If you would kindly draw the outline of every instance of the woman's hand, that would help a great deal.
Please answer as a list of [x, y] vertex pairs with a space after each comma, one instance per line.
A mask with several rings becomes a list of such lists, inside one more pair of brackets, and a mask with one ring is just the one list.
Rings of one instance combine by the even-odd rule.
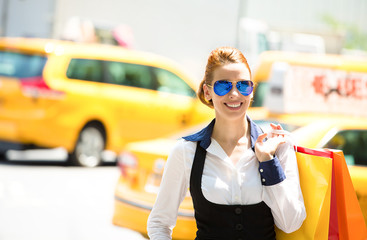
[[[270, 160], [273, 158], [276, 151], [279, 145], [285, 142], [284, 135], [271, 133], [266, 141], [264, 143], [264, 139], [269, 135], [265, 133], [259, 136], [255, 144], [255, 153], [259, 161], [262, 162]], [[271, 128], [274, 130], [283, 130], [281, 126], [279, 125], [270, 124]]]

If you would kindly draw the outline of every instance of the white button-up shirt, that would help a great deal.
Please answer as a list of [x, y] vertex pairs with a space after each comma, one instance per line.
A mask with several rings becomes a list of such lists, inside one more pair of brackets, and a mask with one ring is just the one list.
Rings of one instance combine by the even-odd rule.
[[[251, 204], [255, 204], [263, 201], [270, 207], [276, 226], [286, 232], [292, 232], [298, 229], [302, 224], [306, 216], [302, 193], [300, 187], [297, 163], [293, 147], [289, 142], [280, 145], [277, 150], [276, 155], [284, 172], [286, 178], [280, 182], [276, 184], [268, 186], [263, 184], [267, 180], [261, 177], [260, 172], [266, 171], [259, 167], [259, 163], [252, 148], [248, 148], [235, 166], [220, 145], [211, 137], [211, 142], [208, 148], [202, 178], [202, 192], [206, 199], [217, 204], [226, 204], [231, 205], [240, 204], [244, 205]], [[175, 225], [179, 206], [185, 197], [189, 188], [191, 169], [197, 144], [196, 142], [189, 141], [181, 139], [177, 142], [168, 158], [165, 168], [162, 181], [156, 202], [148, 219], [148, 234], [151, 240], [156, 240], [171, 239], [172, 230]]]

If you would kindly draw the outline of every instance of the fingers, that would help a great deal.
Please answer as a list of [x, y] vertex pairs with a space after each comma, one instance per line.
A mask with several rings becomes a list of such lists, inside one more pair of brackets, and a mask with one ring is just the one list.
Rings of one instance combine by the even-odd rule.
[[284, 137], [282, 136], [277, 136], [269, 138], [265, 143], [264, 140], [267, 135], [266, 133], [259, 135], [255, 145], [255, 152], [260, 162], [262, 158], [261, 156], [274, 155], [280, 145], [286, 142]]
[[270, 123], [271, 128], [275, 130], [283, 130], [282, 126], [279, 124], [275, 125], [277, 124]]
[[[270, 125], [273, 131], [274, 130], [283, 130], [282, 126], [279, 124], [275, 125], [277, 124], [270, 123]], [[273, 132], [272, 131], [270, 137], [283, 136], [284, 138], [284, 134], [280, 134]]]
[[268, 141], [271, 141], [276, 143], [280, 142], [278, 143], [282, 143], [286, 142], [286, 140], [284, 136], [280, 134], [273, 137], [268, 139]]
[[267, 137], [267, 133], [262, 133], [264, 134], [259, 135], [256, 142], [263, 142], [263, 140]]

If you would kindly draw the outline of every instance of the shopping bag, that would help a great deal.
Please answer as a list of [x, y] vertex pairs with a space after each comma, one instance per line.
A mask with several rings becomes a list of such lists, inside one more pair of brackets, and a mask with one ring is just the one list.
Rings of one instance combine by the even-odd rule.
[[335, 175], [335, 186], [337, 211], [338, 221], [339, 235], [339, 239], [345, 239], [352, 240], [363, 239], [363, 240], [367, 239], [367, 230], [363, 215], [359, 204], [356, 195], [346, 163], [344, 156], [342, 151], [338, 150], [330, 150], [333, 152], [333, 156]]
[[302, 240], [363, 240], [367, 239], [367, 231], [361, 210], [359, 206], [342, 151], [330, 150], [319, 150], [300, 147], [296, 147], [296, 154], [299, 172], [300, 182], [304, 200], [307, 216], [301, 227], [297, 231], [288, 234], [276, 228], [277, 240], [289, 240], [293, 239]]

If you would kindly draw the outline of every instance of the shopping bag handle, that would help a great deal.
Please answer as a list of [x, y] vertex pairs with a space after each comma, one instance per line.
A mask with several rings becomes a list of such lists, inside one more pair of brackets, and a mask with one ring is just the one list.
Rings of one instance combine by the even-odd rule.
[[326, 149], [313, 149], [300, 146], [294, 145], [294, 150], [297, 152], [312, 155], [324, 157], [331, 158], [333, 157], [333, 152]]
[[271, 129], [271, 131], [267, 134], [275, 134], [280, 135], [287, 136], [290, 142], [294, 147], [295, 152], [297, 152], [312, 155], [330, 158], [334, 157], [332, 151], [325, 149], [313, 149], [300, 146], [297, 145], [291, 133], [290, 132], [283, 129]]

